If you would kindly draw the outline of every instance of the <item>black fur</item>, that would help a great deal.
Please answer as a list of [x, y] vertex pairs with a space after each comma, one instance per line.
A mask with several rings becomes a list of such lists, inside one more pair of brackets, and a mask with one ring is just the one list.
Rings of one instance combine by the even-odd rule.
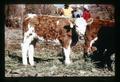
[[71, 46], [75, 46], [77, 43], [79, 39], [79, 35], [77, 34], [75, 26], [72, 28], [72, 41]]
[[113, 70], [111, 64], [112, 64], [112, 60], [110, 58], [113, 53], [115, 53], [115, 28], [113, 27], [103, 27], [99, 30], [98, 35], [98, 39], [95, 43], [95, 44], [93, 45], [97, 47], [97, 51], [94, 52], [91, 58], [92, 58], [93, 61], [101, 61], [98, 63], [97, 64], [98, 67], [103, 67], [101, 68], [105, 67], [106, 64], [107, 66], [107, 68], [112, 71]]
[[70, 28], [70, 25], [66, 25], [68, 26], [64, 26], [64, 27], [68, 33], [70, 30], [72, 33], [72, 38], [71, 36], [72, 40], [71, 47], [76, 45], [79, 39], [79, 35], [77, 34], [75, 26], [72, 27], [74, 28]]

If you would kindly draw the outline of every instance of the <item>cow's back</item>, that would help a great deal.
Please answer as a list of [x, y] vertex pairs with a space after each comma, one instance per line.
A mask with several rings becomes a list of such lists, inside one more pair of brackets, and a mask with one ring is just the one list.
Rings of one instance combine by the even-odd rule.
[[30, 22], [33, 26], [34, 24], [35, 31], [39, 37], [40, 36], [43, 37], [45, 39], [57, 39], [62, 37], [63, 35], [63, 38], [66, 34], [67, 32], [69, 35], [67, 28], [65, 28], [65, 26], [69, 26], [70, 23], [69, 22], [67, 18], [60, 17], [48, 16], [37, 16], [37, 17], [26, 19], [24, 22], [24, 31], [27, 31], [28, 27], [27, 26]]

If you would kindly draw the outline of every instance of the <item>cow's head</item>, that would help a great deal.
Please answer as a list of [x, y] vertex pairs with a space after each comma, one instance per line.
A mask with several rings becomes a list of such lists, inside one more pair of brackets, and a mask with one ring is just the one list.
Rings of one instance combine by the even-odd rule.
[[87, 26], [92, 24], [93, 22], [93, 18], [91, 18], [87, 21], [82, 17], [75, 19], [74, 23], [76, 27], [76, 32], [77, 32], [79, 36], [83, 36], [85, 34]]

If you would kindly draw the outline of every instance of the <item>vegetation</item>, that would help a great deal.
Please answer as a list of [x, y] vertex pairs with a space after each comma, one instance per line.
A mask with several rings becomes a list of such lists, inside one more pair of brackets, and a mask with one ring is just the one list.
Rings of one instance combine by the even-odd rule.
[[68, 66], [64, 65], [62, 61], [63, 59], [63, 55], [61, 53], [61, 46], [58, 45], [54, 46], [50, 44], [46, 45], [43, 43], [37, 43], [35, 50], [35, 55], [34, 60], [35, 58], [35, 64], [37, 64], [33, 67], [29, 65], [27, 66], [23, 66], [22, 64], [22, 60], [20, 44], [22, 40], [21, 41], [22, 36], [21, 31], [20, 29], [9, 29], [7, 28], [5, 33], [6, 37], [5, 38], [7, 41], [7, 45], [5, 47], [6, 51], [5, 56], [5, 76], [8, 77], [42, 77], [46, 76], [57, 77], [63, 77], [67, 76], [70, 77], [75, 76], [79, 77], [84, 76], [115, 76], [115, 68], [112, 72], [107, 70], [106, 68], [102, 69], [96, 68], [95, 64], [92, 62], [85, 62], [82, 57], [83, 57], [82, 48], [83, 41], [79, 41], [76, 46], [72, 48], [72, 52], [71, 56], [72, 64]]

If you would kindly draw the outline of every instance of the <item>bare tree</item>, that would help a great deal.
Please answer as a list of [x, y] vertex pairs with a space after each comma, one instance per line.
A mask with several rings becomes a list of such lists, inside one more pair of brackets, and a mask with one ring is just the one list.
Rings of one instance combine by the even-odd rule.
[[55, 15], [56, 7], [55, 8], [53, 4], [34, 4], [36, 5], [32, 4], [27, 4], [26, 7], [26, 13], [25, 11], [26, 14], [29, 13], [41, 14], [46, 15]]
[[21, 26], [24, 14], [25, 10], [25, 5], [23, 4], [12, 4], [10, 5], [6, 5], [5, 8], [5, 12], [6, 24], [9, 26], [14, 27], [12, 28], [23, 27]]

